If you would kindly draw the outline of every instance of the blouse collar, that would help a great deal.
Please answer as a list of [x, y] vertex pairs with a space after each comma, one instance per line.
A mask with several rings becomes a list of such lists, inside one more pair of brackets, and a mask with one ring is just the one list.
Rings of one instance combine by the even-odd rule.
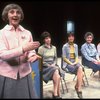
[[68, 42], [69, 45], [73, 46], [75, 44], [72, 42]]
[[[14, 30], [14, 26], [10, 25], [7, 24], [4, 28], [6, 28], [4, 29], [11, 31], [9, 30]], [[22, 31], [26, 30], [20, 25], [17, 27], [17, 30]]]
[[48, 48], [46, 44], [44, 44], [44, 47], [49, 49], [53, 48], [52, 47], [52, 45], [50, 45], [50, 48]]

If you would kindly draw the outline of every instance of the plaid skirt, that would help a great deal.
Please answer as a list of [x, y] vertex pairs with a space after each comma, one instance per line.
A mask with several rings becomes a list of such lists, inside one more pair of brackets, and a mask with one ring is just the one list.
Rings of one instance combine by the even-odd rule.
[[31, 76], [31, 74], [30, 74], [26, 76], [25, 77], [20, 79], [18, 78], [17, 80], [6, 77], [0, 75], [0, 99], [25, 99], [38, 98], [36, 94], [35, 90]]

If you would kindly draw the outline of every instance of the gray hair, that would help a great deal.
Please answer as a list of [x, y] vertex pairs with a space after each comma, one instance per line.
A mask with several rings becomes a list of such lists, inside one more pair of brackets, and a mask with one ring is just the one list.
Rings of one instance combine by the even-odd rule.
[[86, 32], [85, 36], [84, 37], [85, 40], [88, 36], [92, 36], [93, 39], [94, 37], [94, 36], [92, 32]]
[[21, 22], [24, 18], [24, 14], [22, 8], [17, 4], [8, 4], [8, 6], [7, 4], [3, 10], [2, 15], [2, 19], [6, 22], [8, 22], [8, 11], [12, 9], [18, 9], [20, 11], [21, 15]]

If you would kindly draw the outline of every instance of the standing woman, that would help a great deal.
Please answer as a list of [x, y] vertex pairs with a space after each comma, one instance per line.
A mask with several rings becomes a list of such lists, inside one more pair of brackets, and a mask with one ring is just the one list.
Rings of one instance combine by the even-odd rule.
[[53, 80], [54, 87], [53, 94], [53, 98], [56, 98], [54, 99], [59, 98], [60, 98], [60, 80], [59, 69], [56, 65], [57, 61], [57, 56], [56, 47], [51, 44], [51, 36], [49, 32], [44, 32], [41, 34], [41, 38], [43, 42], [43, 45], [39, 47], [38, 52], [43, 58], [43, 79], [47, 84], [49, 80]]
[[74, 43], [74, 34], [73, 33], [69, 33], [68, 36], [68, 42], [63, 45], [62, 51], [63, 63], [63, 67], [64, 69], [69, 71], [69, 72], [77, 75], [77, 81], [75, 87], [75, 89], [79, 98], [83, 98], [82, 95], [82, 86], [83, 72], [81, 65], [79, 64], [78, 55], [78, 45]]
[[2, 17], [5, 22], [7, 22], [7, 24], [4, 28], [0, 30], [0, 98], [4, 98], [2, 99], [8, 98], [12, 99], [13, 98], [17, 99], [20, 98], [25, 98], [29, 99], [33, 98], [37, 98], [37, 96], [34, 89], [32, 81], [31, 74], [32, 68], [31, 70], [30, 62], [32, 62], [38, 59], [38, 55], [36, 55], [35, 51], [33, 50], [38, 48], [40, 44], [39, 42], [33, 42], [32, 36], [30, 31], [27, 30], [20, 25], [20, 22], [23, 20], [24, 16], [23, 12], [20, 6], [16, 4], [8, 4], [4, 9], [2, 13]]
[[84, 65], [88, 67], [93, 69], [93, 73], [94, 72], [100, 71], [100, 62], [99, 55], [97, 51], [96, 47], [92, 42], [94, 37], [92, 33], [91, 32], [87, 32], [84, 37], [86, 42], [81, 46], [81, 52], [84, 59], [83, 60]]

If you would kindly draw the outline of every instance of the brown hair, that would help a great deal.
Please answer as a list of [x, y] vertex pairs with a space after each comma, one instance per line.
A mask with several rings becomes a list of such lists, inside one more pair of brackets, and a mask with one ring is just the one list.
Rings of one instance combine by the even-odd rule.
[[7, 4], [3, 10], [2, 15], [2, 19], [6, 22], [8, 22], [8, 11], [12, 9], [18, 9], [20, 11], [21, 15], [21, 22], [24, 18], [24, 14], [22, 8], [17, 4], [8, 4], [8, 6]]
[[67, 37], [74, 36], [74, 33], [72, 32], [68, 33], [67, 32]]
[[45, 31], [41, 34], [41, 42], [44, 43], [44, 39], [47, 37], [50, 37], [51, 39], [51, 36], [49, 32]]

